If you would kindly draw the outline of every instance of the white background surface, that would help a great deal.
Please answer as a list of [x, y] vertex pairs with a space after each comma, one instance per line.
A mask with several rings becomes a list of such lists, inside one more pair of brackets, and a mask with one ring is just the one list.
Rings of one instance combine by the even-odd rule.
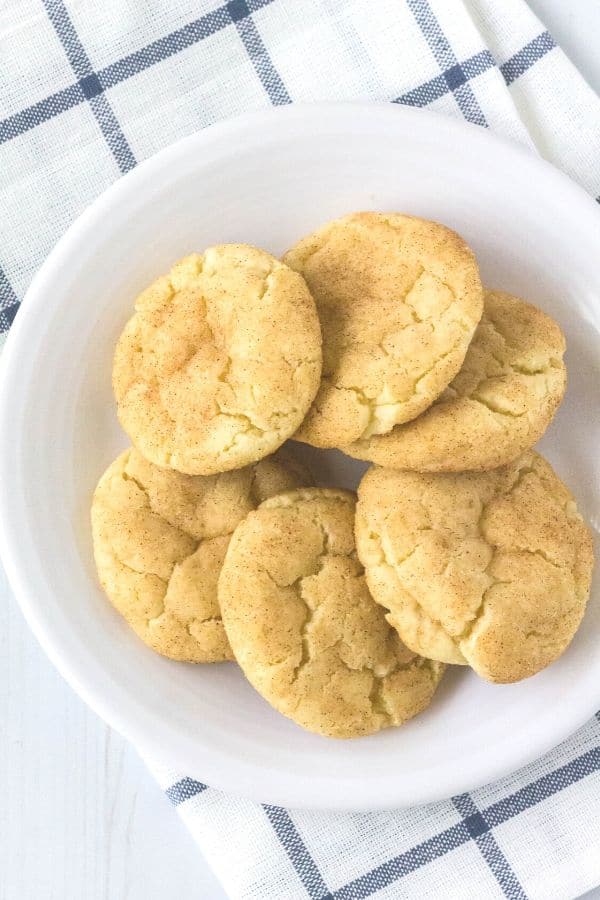
[[[168, 900], [222, 900], [223, 894], [195, 845], [132, 748], [106, 726], [73, 694], [43, 655], [24, 624], [0, 576], [0, 633], [0, 880], [0, 900]], [[531, 0], [531, 5], [596, 90], [600, 92], [600, 0]]]

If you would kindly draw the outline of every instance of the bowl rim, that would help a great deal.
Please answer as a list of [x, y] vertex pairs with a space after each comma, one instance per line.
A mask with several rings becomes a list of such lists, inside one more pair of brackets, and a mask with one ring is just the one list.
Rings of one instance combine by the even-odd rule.
[[[26, 565], [31, 547], [19, 527], [24, 501], [11, 489], [17, 460], [18, 441], [6, 439], [16, 423], [27, 380], [22, 374], [34, 365], [35, 354], [26, 352], [33, 335], [41, 336], [54, 315], [53, 301], [44, 288], [71, 259], [74, 251], [87, 232], [106, 220], [104, 215], [116, 204], [128, 201], [138, 188], [194, 151], [199, 157], [212, 145], [250, 130], [284, 129], [293, 123], [327, 131], [347, 125], [349, 115], [379, 117], [396, 127], [402, 120], [407, 129], [436, 130], [436, 140], [467, 139], [479, 152], [508, 159], [575, 206], [600, 239], [600, 211], [594, 199], [562, 172], [521, 145], [463, 121], [424, 110], [381, 102], [295, 104], [252, 112], [216, 124], [174, 142], [120, 178], [90, 204], [60, 238], [32, 280], [0, 357], [0, 553], [9, 583], [28, 624], [51, 661], [77, 693], [100, 716], [150, 758], [163, 759], [165, 742], [159, 715], [134, 705], [123, 709], [105, 686], [98, 686], [77, 657], [69, 655], [68, 639], [44, 623], [38, 588]], [[211, 786], [257, 800], [301, 808], [349, 810], [383, 809], [414, 805], [415, 800], [406, 784], [389, 778], [377, 797], [373, 795], [373, 780], [358, 788], [356, 782], [317, 772], [308, 793], [302, 780], [269, 790], [254, 790], [254, 779], [260, 767], [236, 757], [235, 767], [216, 766], [196, 748], [197, 766]], [[568, 737], [594, 714], [589, 697], [575, 696], [561, 710], [560, 724], [552, 735], [537, 735], [526, 748], [463, 774], [454, 781], [453, 794], [491, 782], [536, 759]], [[168, 765], [188, 770], [191, 747], [168, 746]], [[419, 790], [418, 804], [445, 799], [449, 794], [439, 781]]]

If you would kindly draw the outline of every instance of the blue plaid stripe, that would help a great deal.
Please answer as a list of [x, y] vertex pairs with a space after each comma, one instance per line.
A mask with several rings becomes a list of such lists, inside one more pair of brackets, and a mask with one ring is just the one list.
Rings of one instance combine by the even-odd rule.
[[[476, 844], [505, 895], [510, 900], [527, 900], [527, 895], [492, 834], [493, 829], [589, 776], [600, 772], [600, 745], [569, 762], [480, 811], [469, 794], [457, 795], [452, 802], [463, 819], [403, 853], [387, 861], [336, 890], [329, 890], [322, 874], [300, 835], [289, 813], [277, 807], [263, 806], [265, 812], [297, 874], [311, 900], [363, 900], [431, 862], [472, 841]], [[206, 789], [206, 785], [184, 778], [165, 792], [176, 805]], [[182, 786], [188, 783], [199, 787], [190, 791]], [[600, 711], [595, 718], [600, 724]]]
[[84, 102], [85, 96], [80, 84], [74, 84], [45, 98], [38, 102], [0, 121], [0, 144], [13, 139], [64, 112]]
[[49, 18], [64, 49], [75, 75], [78, 79], [78, 84], [84, 97], [88, 101], [101, 130], [122, 174], [136, 166], [136, 161], [113, 111], [107, 99], [102, 93], [103, 89], [98, 76], [93, 70], [90, 60], [78, 36], [62, 0], [43, 0]]
[[177, 805], [201, 793], [207, 789], [207, 785], [190, 778], [185, 777], [171, 786], [165, 791], [166, 795], [173, 805]]
[[518, 879], [498, 845], [496, 840], [491, 832], [489, 824], [477, 807], [471, 795], [467, 793], [453, 798], [453, 805], [462, 816], [472, 838], [508, 900], [527, 900], [527, 897]]
[[544, 32], [536, 37], [517, 53], [506, 62], [500, 66], [501, 72], [508, 86], [521, 76], [550, 51], [556, 47], [554, 40], [548, 32]]
[[[62, 0], [43, 0], [79, 81], [0, 121], [0, 144], [16, 138], [46, 121], [84, 102], [89, 102], [105, 138], [121, 170], [126, 171], [135, 164], [135, 159], [105, 95], [110, 88], [229, 26], [235, 26], [267, 94], [274, 105], [289, 103], [291, 99], [279, 74], [276, 70], [251, 17], [254, 13], [274, 0], [233, 0], [125, 57], [95, 72], [68, 16]], [[440, 65], [445, 67], [441, 74], [397, 98], [392, 102], [423, 107], [452, 92], [467, 119], [482, 124], [474, 95], [466, 91], [470, 81], [497, 65], [489, 50], [483, 50], [459, 64], [428, 5], [424, 0], [409, 0], [410, 6]], [[508, 85], [516, 80], [556, 45], [548, 32], [543, 32], [499, 67]], [[11, 303], [4, 302], [0, 312], [0, 334], [9, 329], [19, 305], [4, 273], [0, 277], [0, 302], [8, 290], [12, 292]]]
[[227, 5], [230, 16], [235, 25], [260, 80], [273, 105], [283, 105], [292, 102], [289, 94], [266, 49], [254, 22], [251, 17], [246, 0], [232, 0]]
[[[264, 805], [263, 810], [307, 892], [311, 900], [323, 900], [330, 896], [320, 872], [296, 828], [289, 814], [286, 810], [276, 806]], [[166, 789], [165, 794], [173, 805], [177, 806], [207, 790], [207, 785], [190, 778], [185, 777]]]
[[16, 303], [18, 303], [18, 299], [9, 281], [4, 272], [0, 268], [0, 311], [10, 307]]
[[[394, 99], [395, 103], [420, 107], [426, 106], [452, 91], [456, 99], [459, 92], [463, 105], [470, 100], [460, 93], [469, 82], [489, 70], [495, 68], [497, 64], [489, 50], [483, 50], [461, 63], [454, 63], [444, 70], [441, 74], [406, 93]], [[499, 67], [507, 86], [519, 78], [557, 45], [547, 30], [539, 35]], [[467, 119], [478, 124], [486, 124], [477, 120], [478, 114], [475, 106], [470, 107], [471, 112], [466, 113], [461, 105], [461, 110]]]
[[483, 126], [487, 126], [487, 122], [473, 91], [457, 58], [427, 0], [407, 0], [408, 5], [435, 58], [443, 72], [448, 85], [448, 90], [452, 92], [457, 104], [463, 115], [470, 122]]
[[12, 324], [19, 306], [19, 301], [13, 288], [3, 270], [0, 267], [0, 333], [8, 331]]
[[290, 815], [286, 810], [276, 806], [264, 805], [263, 809], [287, 855], [306, 890], [311, 900], [328, 900], [331, 895], [317, 866], [296, 828]]
[[508, 797], [498, 801], [487, 808], [484, 814], [491, 828], [498, 826], [526, 810], [592, 774], [600, 771], [600, 745], [588, 751], [583, 755], [527, 785]]
[[[88, 102], [103, 135], [122, 173], [126, 172], [136, 165], [136, 160], [105, 93], [108, 89], [231, 25], [235, 26], [264, 89], [274, 106], [289, 103], [291, 99], [251, 17], [253, 13], [270, 4], [274, 0], [232, 0], [137, 51], [100, 70], [95, 71], [65, 7], [63, 0], [43, 0], [49, 18], [56, 32], [78, 81], [0, 122], [0, 144], [15, 138], [56, 116], [84, 102]], [[19, 307], [19, 302], [4, 272], [0, 268], [0, 334], [9, 330]]]
[[334, 892], [332, 896], [337, 900], [361, 900], [384, 888], [455, 849], [467, 843], [471, 838], [465, 822], [460, 822], [405, 852], [386, 862]]
[[[276, 71], [255, 25], [251, 20], [252, 13], [270, 4], [274, 0], [233, 0], [161, 38], [99, 70], [94, 72], [66, 12], [67, 23], [59, 13], [64, 4], [59, 0], [45, 0], [79, 81], [0, 121], [0, 143], [13, 139], [42, 123], [108, 90], [118, 84], [186, 49], [230, 25], [235, 24], [266, 91], [274, 104], [290, 102], [290, 98], [280, 76]], [[443, 72], [439, 75], [393, 101], [416, 106], [424, 106], [452, 91], [469, 121], [480, 120], [476, 108], [467, 107], [470, 101], [464, 90], [470, 81], [497, 64], [487, 49], [460, 63], [455, 56], [429, 6], [424, 0], [408, 0], [411, 9]], [[499, 67], [508, 85], [522, 75], [556, 45], [548, 32], [544, 32]]]
[[119, 60], [99, 71], [98, 76], [104, 91], [133, 76], [179, 53], [197, 43], [213, 35], [231, 24], [231, 18], [225, 5], [214, 10]]
[[106, 141], [119, 167], [120, 171], [124, 174], [136, 165], [136, 160], [114, 113], [105, 95], [100, 94], [89, 97], [89, 103]]
[[484, 50], [469, 58], [460, 65], [455, 65], [438, 76], [397, 98], [393, 102], [420, 107], [428, 105], [451, 91], [455, 91], [460, 86], [483, 73], [495, 67], [496, 63], [489, 50]]
[[[61, 0], [44, 0], [52, 21], [79, 81], [0, 122], [0, 143], [13, 139], [53, 117], [101, 93], [224, 29], [234, 24], [239, 31], [244, 28], [243, 21], [254, 13], [274, 0], [232, 0], [161, 38], [99, 70], [94, 72]], [[247, 37], [242, 39], [266, 91], [275, 103], [272, 94], [277, 94], [280, 102], [290, 102], [280, 77], [276, 72], [253, 22], [253, 27], [246, 32]]]

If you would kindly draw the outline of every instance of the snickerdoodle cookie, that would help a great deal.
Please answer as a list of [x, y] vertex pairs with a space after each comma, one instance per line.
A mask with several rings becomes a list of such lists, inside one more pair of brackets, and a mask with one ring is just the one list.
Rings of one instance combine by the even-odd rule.
[[323, 332], [323, 368], [321, 386], [308, 415], [295, 437], [318, 447], [339, 447], [389, 431], [396, 425], [415, 418], [435, 400], [457, 374], [482, 313], [483, 295], [475, 256], [460, 236], [441, 224], [405, 215], [367, 212], [352, 214], [332, 222], [302, 240], [284, 256], [284, 262], [303, 275], [316, 301]]
[[569, 645], [581, 621], [588, 597], [593, 561], [591, 534], [578, 513], [573, 497], [543, 457], [530, 450], [508, 466], [487, 472], [429, 474], [373, 468], [366, 473], [360, 486], [356, 523], [357, 548], [373, 598], [389, 610], [387, 618], [411, 649], [430, 658], [457, 664], [469, 664], [481, 677], [504, 684], [529, 677], [554, 661]]
[[312, 488], [285, 493], [266, 501], [237, 527], [230, 543], [219, 581], [219, 599], [226, 631], [236, 658], [248, 679], [273, 707], [310, 731], [340, 738], [369, 734], [391, 725], [399, 725], [428, 706], [445, 667], [420, 657], [403, 646], [394, 629], [387, 624], [383, 610], [371, 599], [356, 552], [353, 535], [355, 496], [345, 491]]
[[566, 385], [566, 370], [562, 359], [565, 348], [564, 336], [556, 322], [536, 307], [504, 292], [488, 291], [485, 296], [483, 314], [459, 373], [432, 406], [412, 421], [395, 427], [386, 435], [376, 435], [343, 448], [346, 454], [392, 468], [432, 471], [456, 471], [489, 469], [508, 463], [535, 444], [549, 425], [563, 397]]
[[166, 276], [157, 279], [136, 300], [135, 309], [118, 342], [114, 359], [113, 382], [120, 422], [138, 450], [153, 463], [189, 474], [207, 475], [238, 468], [268, 455], [289, 438], [301, 423], [317, 392], [321, 371], [321, 334], [315, 304], [301, 276], [266, 252], [247, 245], [233, 244], [212, 247], [200, 255], [194, 254], [179, 261]]
[[169, 469], [162, 469], [147, 461], [133, 448], [121, 454], [109, 467], [98, 483], [92, 503], [92, 523], [95, 559], [101, 583], [112, 603], [146, 644], [159, 653], [173, 659], [194, 662], [214, 662], [232, 657], [221, 619], [217, 598], [217, 582], [231, 533], [247, 513], [267, 498], [279, 492], [311, 483], [310, 474], [285, 450], [246, 468], [213, 476], [187, 476]]

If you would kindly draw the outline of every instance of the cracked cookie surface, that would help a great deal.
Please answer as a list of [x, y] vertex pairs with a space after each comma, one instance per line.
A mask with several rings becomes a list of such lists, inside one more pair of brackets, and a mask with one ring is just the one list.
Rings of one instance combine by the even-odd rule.
[[219, 581], [219, 599], [226, 630], [237, 660], [250, 682], [273, 707], [310, 731], [336, 737], [351, 737], [373, 733], [387, 726], [401, 724], [428, 706], [445, 667], [420, 657], [408, 650], [385, 620], [383, 610], [375, 604], [367, 588], [362, 567], [356, 555], [353, 532], [355, 496], [347, 491], [311, 488], [289, 492], [269, 499], [239, 525], [231, 540]]
[[112, 603], [143, 641], [160, 654], [173, 659], [192, 662], [213, 662], [233, 658], [223, 626], [217, 598], [218, 577], [232, 532], [245, 515], [267, 498], [282, 491], [313, 483], [308, 471], [284, 449], [252, 466], [213, 476], [189, 476], [167, 469], [162, 469], [145, 460], [137, 450], [131, 449], [121, 454], [109, 467], [100, 480], [94, 494], [91, 513], [95, 560], [101, 584]]
[[332, 222], [301, 241], [284, 256], [284, 261], [303, 275], [315, 299], [323, 332], [323, 370], [320, 388], [309, 413], [295, 437], [318, 447], [339, 447], [370, 436], [389, 432], [395, 425], [415, 418], [442, 392], [458, 372], [482, 312], [482, 290], [475, 255], [455, 232], [440, 224], [400, 214], [356, 213]]
[[536, 307], [504, 292], [487, 290], [484, 302], [484, 311], [459, 373], [432, 406], [411, 422], [395, 426], [388, 434], [375, 436], [342, 448], [348, 455], [392, 468], [426, 471], [457, 471], [490, 469], [506, 464], [536, 443], [549, 425], [563, 397], [566, 385], [566, 370], [562, 359], [565, 348], [564, 337], [557, 323]]
[[134, 313], [117, 342], [113, 367], [113, 384], [120, 422], [134, 444], [151, 462], [186, 473], [208, 475], [237, 468], [261, 459], [279, 447], [299, 427], [317, 391], [321, 372], [321, 334], [315, 304], [302, 277], [267, 253], [247, 245], [233, 244], [209, 248], [203, 255], [193, 254], [179, 261], [166, 276], [159, 278], [137, 297]]
[[373, 598], [388, 610], [387, 620], [396, 628], [403, 641], [416, 652], [449, 663], [470, 665], [480, 676], [494, 682], [510, 683], [533, 675], [558, 658], [571, 641], [585, 612], [594, 562], [591, 534], [578, 512], [572, 495], [541, 455], [529, 450], [510, 465], [488, 472], [431, 474], [371, 468], [359, 485], [356, 524], [357, 548]]

